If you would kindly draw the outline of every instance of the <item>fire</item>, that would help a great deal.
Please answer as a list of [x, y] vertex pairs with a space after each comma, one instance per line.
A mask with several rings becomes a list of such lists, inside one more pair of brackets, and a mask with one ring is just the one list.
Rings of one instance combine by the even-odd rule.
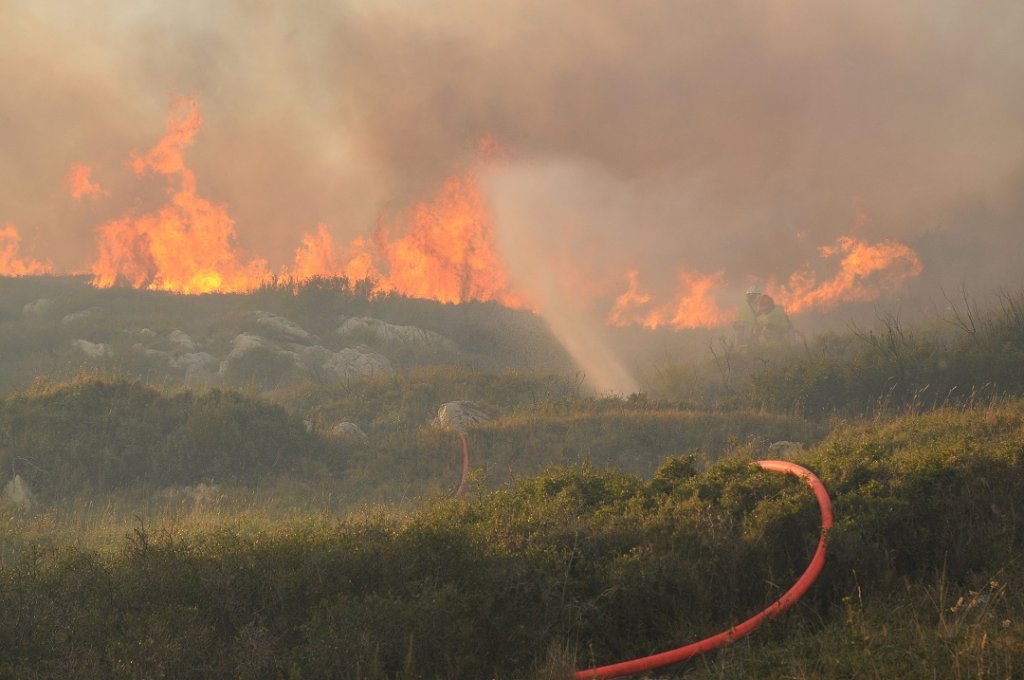
[[[235, 243], [236, 235], [234, 223], [224, 206], [215, 205], [197, 195], [195, 176], [185, 163], [183, 154], [202, 125], [195, 100], [178, 98], [168, 116], [166, 134], [156, 145], [142, 156], [132, 155], [132, 167], [139, 176], [149, 171], [169, 177], [170, 201], [156, 212], [113, 220], [99, 228], [99, 255], [91, 267], [94, 285], [105, 288], [122, 282], [130, 286], [192, 294], [215, 292], [243, 292], [253, 289], [269, 277], [266, 262], [259, 259], [244, 261]], [[176, 189], [172, 182], [176, 177], [180, 181]]]
[[871, 244], [852, 237], [845, 236], [838, 239], [836, 245], [818, 248], [822, 258], [827, 260], [840, 257], [839, 270], [833, 277], [819, 283], [814, 272], [807, 268], [792, 274], [787, 284], [780, 286], [769, 286], [770, 292], [791, 314], [813, 308], [828, 310], [843, 302], [869, 302], [877, 299], [885, 289], [895, 288], [908, 279], [918, 276], [923, 271], [923, 265], [915, 252], [905, 244], [895, 241], [887, 241]]
[[71, 166], [67, 175], [66, 180], [68, 187], [72, 197], [79, 200], [84, 197], [95, 199], [109, 196], [110, 192], [97, 183], [93, 182], [91, 178], [92, 168], [85, 164], [78, 163]]
[[17, 277], [52, 273], [53, 269], [52, 264], [42, 262], [29, 257], [23, 257], [19, 255], [21, 238], [19, 233], [14, 226], [9, 224], [0, 229], [0, 276], [10, 276]]
[[[433, 199], [419, 203], [392, 220], [382, 222], [371, 236], [358, 237], [339, 250], [326, 224], [302, 236], [291, 266], [281, 267], [277, 275], [297, 284], [315, 277], [345, 276], [354, 281], [372, 278], [381, 290], [444, 302], [491, 301], [518, 308], [533, 308], [531, 302], [512, 285], [496, 244], [495, 230], [478, 178], [485, 163], [501, 162], [501, 149], [489, 138], [481, 144], [479, 165], [445, 180]], [[98, 228], [98, 254], [91, 266], [94, 285], [106, 287], [119, 284], [191, 294], [211, 292], [245, 292], [255, 289], [274, 275], [264, 259], [245, 256], [238, 247], [235, 223], [225, 206], [215, 204], [198, 194], [196, 177], [185, 161], [185, 154], [203, 125], [195, 99], [176, 98], [168, 114], [164, 136], [144, 154], [132, 153], [129, 162], [137, 175], [154, 174], [167, 180], [168, 203], [149, 213], [125, 215]], [[783, 283], [768, 281], [768, 292], [791, 313], [830, 308], [842, 302], [867, 302], [923, 271], [919, 258], [907, 245], [894, 241], [868, 243], [853, 237], [840, 237], [835, 244], [818, 249], [823, 260], [839, 268], [830, 278], [821, 278], [810, 265], [790, 275]], [[738, 294], [723, 270], [710, 274], [680, 270], [673, 296], [660, 296], [642, 287], [639, 270], [626, 272], [627, 290], [617, 297], [607, 315], [608, 323], [619, 326], [690, 328], [723, 326], [731, 321], [734, 309], [721, 301], [735, 302]], [[592, 271], [575, 273], [573, 257], [564, 257], [558, 272], [580, 305], [593, 305], [596, 298], [607, 299], [609, 276], [594, 277]], [[19, 238], [12, 226], [0, 231], [0, 273], [44, 273], [50, 265], [17, 256]], [[91, 167], [76, 163], [66, 178], [73, 197], [99, 198], [110, 194], [91, 178]]]
[[[906, 245], [895, 241], [884, 241], [872, 244], [852, 237], [839, 237], [835, 245], [818, 248], [823, 260], [839, 259], [839, 269], [831, 278], [821, 281], [810, 265], [791, 274], [786, 284], [768, 283], [768, 293], [792, 315], [812, 309], [828, 310], [843, 302], [869, 302], [875, 300], [887, 289], [892, 289], [921, 273], [923, 266], [915, 252]], [[730, 290], [724, 271], [706, 275], [683, 271], [679, 272], [679, 290], [673, 300], [658, 301], [653, 294], [640, 288], [638, 271], [627, 271], [628, 288], [616, 300], [608, 316], [608, 322], [616, 326], [639, 325], [651, 329], [666, 326], [678, 329], [721, 326], [729, 323], [734, 315], [734, 308], [723, 308], [718, 301], [719, 296], [737, 297]]]
[[637, 271], [628, 271], [627, 276], [629, 285], [627, 291], [618, 297], [608, 317], [608, 322], [615, 326], [639, 325], [650, 329], [667, 326], [678, 329], [721, 326], [731, 320], [732, 313], [719, 305], [714, 295], [716, 290], [721, 291], [725, 289], [725, 272], [721, 271], [710, 275], [703, 275], [685, 271], [678, 272], [679, 291], [674, 300], [664, 303], [652, 305], [653, 296], [639, 288]]
[[[371, 240], [358, 239], [351, 244], [347, 274], [368, 273], [378, 280], [381, 288], [413, 297], [429, 298], [448, 303], [458, 303], [471, 300], [499, 302], [508, 306], [525, 307], [524, 298], [512, 289], [503, 263], [496, 249], [494, 231], [475, 173], [471, 171], [463, 175], [448, 178], [433, 201], [417, 204], [407, 215], [405, 225], [381, 225]], [[383, 273], [374, 264], [379, 261], [387, 264]]]
[[327, 277], [337, 276], [341, 273], [334, 244], [333, 238], [324, 224], [319, 224], [316, 234], [302, 234], [300, 247], [296, 250], [294, 267], [290, 270], [283, 270], [283, 275], [288, 276], [297, 281], [307, 280], [318, 276]]
[[[94, 285], [105, 287], [120, 284], [185, 293], [242, 292], [254, 289], [272, 276], [264, 259], [245, 259], [236, 245], [235, 225], [225, 206], [215, 205], [198, 195], [195, 175], [185, 162], [184, 154], [203, 125], [195, 99], [177, 98], [168, 115], [165, 135], [147, 153], [131, 155], [131, 165], [139, 176], [149, 172], [168, 177], [170, 202], [153, 213], [124, 216], [99, 228], [99, 254], [91, 268]], [[279, 275], [296, 283], [315, 277], [346, 276], [352, 280], [375, 278], [380, 289], [452, 303], [494, 300], [510, 306], [524, 306], [523, 299], [512, 290], [495, 246], [494, 232], [474, 171], [446, 179], [436, 199], [418, 204], [399, 223], [381, 225], [371, 239], [355, 238], [340, 254], [326, 225], [319, 225], [316, 232], [303, 235], [292, 266], [281, 268]], [[87, 166], [75, 166], [75, 187], [90, 186]], [[495, 155], [493, 142], [484, 141], [480, 153], [486, 157]]]

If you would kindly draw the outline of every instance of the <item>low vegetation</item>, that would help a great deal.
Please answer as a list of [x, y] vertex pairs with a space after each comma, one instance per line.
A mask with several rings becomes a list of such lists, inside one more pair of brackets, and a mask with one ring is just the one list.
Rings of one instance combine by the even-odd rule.
[[[442, 678], [549, 677], [565, 663], [583, 666], [646, 654], [716, 632], [750, 615], [781, 594], [804, 568], [816, 541], [818, 517], [812, 497], [795, 479], [758, 471], [741, 452], [700, 470], [691, 456], [671, 457], [648, 479], [582, 465], [558, 468], [467, 499], [438, 499], [408, 513], [373, 512], [343, 517], [316, 515], [186, 529], [135, 525], [117, 550], [100, 551], [27, 541], [17, 555], [5, 555], [0, 606], [9, 614], [0, 621], [0, 674], [12, 677], [133, 677], [138, 673], [176, 677]], [[799, 607], [736, 648], [674, 670], [696, 677], [735, 673], [765, 677], [849, 677], [872, 673], [947, 677], [955, 666], [962, 677], [1015, 677], [1024, 643], [1020, 540], [1014, 518], [1024, 513], [1024, 404], [1015, 401], [982, 408], [946, 409], [884, 423], [843, 426], [797, 461], [817, 471], [832, 493], [837, 521], [829, 542], [829, 567]], [[8, 524], [6, 542], [29, 530], [30, 517]]]
[[[561, 678], [578, 669], [661, 651], [725, 630], [777, 599], [802, 572], [816, 545], [819, 513], [808, 489], [790, 476], [759, 471], [750, 460], [784, 455], [817, 472], [831, 493], [835, 515], [825, 572], [796, 607], [739, 643], [664, 671], [665, 677], [869, 677], [1018, 678], [1024, 673], [1024, 561], [1017, 518], [1024, 515], [1024, 382], [1019, 366], [1024, 335], [1017, 297], [1007, 296], [987, 315], [961, 306], [946, 330], [907, 328], [891, 317], [869, 330], [822, 336], [803, 347], [738, 357], [722, 343], [705, 367], [675, 367], [648, 378], [649, 392], [624, 398], [590, 395], [574, 373], [427, 365], [345, 384], [295, 383], [269, 391], [166, 385], [96, 373], [9, 391], [0, 403], [0, 482], [17, 474], [36, 492], [36, 506], [0, 505], [0, 677], [349, 678]], [[432, 423], [441, 402], [470, 399], [494, 417], [467, 430], [474, 469], [466, 496], [451, 498], [462, 459], [457, 435]], [[355, 422], [367, 437], [347, 437], [334, 429], [339, 422]], [[778, 439], [801, 443], [781, 455], [768, 447]]]

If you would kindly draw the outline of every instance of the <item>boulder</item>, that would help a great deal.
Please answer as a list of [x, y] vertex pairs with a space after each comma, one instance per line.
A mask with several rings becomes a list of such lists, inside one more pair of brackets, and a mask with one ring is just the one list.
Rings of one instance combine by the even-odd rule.
[[362, 429], [355, 423], [348, 421], [344, 421], [338, 423], [329, 429], [328, 434], [337, 438], [362, 442], [368, 441], [368, 437]]
[[100, 358], [113, 355], [112, 346], [102, 343], [95, 343], [82, 339], [71, 340], [72, 345], [91, 358]]
[[314, 338], [310, 333], [297, 324], [283, 317], [264, 311], [257, 311], [255, 314], [256, 322], [265, 328], [287, 339], [305, 341], [310, 341]]
[[370, 317], [349, 317], [343, 321], [335, 332], [344, 340], [356, 339], [374, 344], [438, 350], [455, 352], [458, 348], [453, 341], [435, 332], [412, 326], [392, 324]]
[[[282, 377], [279, 372], [294, 369], [297, 365], [297, 357], [295, 353], [282, 349], [275, 344], [260, 336], [247, 333], [241, 333], [232, 340], [232, 348], [223, 361], [219, 363], [218, 374], [222, 377], [231, 377], [235, 370], [243, 365], [250, 364], [249, 369], [261, 367], [265, 370], [259, 372], [273, 374], [262, 376], [266, 378], [274, 378], [270, 383]], [[241, 371], [246, 374], [251, 371]]]
[[185, 352], [193, 352], [197, 349], [194, 340], [187, 334], [179, 330], [174, 330], [169, 333], [168, 338], [173, 345], [178, 349]]
[[330, 353], [322, 365], [323, 372], [330, 376], [343, 381], [351, 381], [381, 375], [390, 375], [394, 373], [392, 365], [386, 357], [361, 346], [354, 348], [345, 348], [337, 352]]
[[493, 416], [479, 406], [469, 401], [453, 401], [442, 404], [439, 408], [436, 422], [442, 427], [453, 429], [457, 431], [465, 431], [470, 425], [491, 420]]
[[23, 315], [32, 317], [41, 318], [49, 315], [53, 308], [53, 301], [45, 298], [41, 298], [23, 306]]

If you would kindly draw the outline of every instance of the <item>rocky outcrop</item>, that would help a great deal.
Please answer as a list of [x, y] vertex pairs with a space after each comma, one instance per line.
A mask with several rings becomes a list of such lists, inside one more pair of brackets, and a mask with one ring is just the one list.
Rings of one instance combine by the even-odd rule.
[[264, 311], [256, 311], [255, 316], [256, 322], [267, 330], [273, 336], [293, 341], [309, 342], [314, 340], [313, 336], [307, 331], [297, 324], [283, 317]]
[[337, 335], [344, 340], [357, 340], [375, 345], [428, 349], [454, 352], [458, 350], [454, 342], [438, 333], [413, 326], [392, 324], [370, 317], [350, 317], [345, 319], [336, 330]]

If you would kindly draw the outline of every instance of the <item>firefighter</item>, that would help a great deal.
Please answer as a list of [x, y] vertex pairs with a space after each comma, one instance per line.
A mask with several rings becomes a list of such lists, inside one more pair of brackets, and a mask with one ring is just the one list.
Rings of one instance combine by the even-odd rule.
[[757, 340], [759, 328], [757, 317], [757, 305], [762, 292], [759, 286], [753, 285], [746, 290], [745, 301], [741, 303], [737, 311], [733, 326], [738, 347], [743, 348], [748, 347]]
[[792, 341], [794, 329], [791, 321], [784, 309], [775, 303], [769, 295], [761, 295], [757, 298], [756, 307], [756, 323], [755, 336], [762, 341], [778, 343]]

